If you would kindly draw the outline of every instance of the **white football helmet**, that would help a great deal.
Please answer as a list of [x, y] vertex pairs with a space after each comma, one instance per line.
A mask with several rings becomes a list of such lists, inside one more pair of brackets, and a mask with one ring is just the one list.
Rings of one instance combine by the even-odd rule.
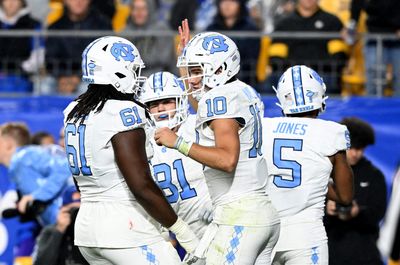
[[325, 96], [326, 88], [322, 78], [312, 69], [303, 65], [296, 65], [286, 70], [279, 80], [277, 88], [273, 87], [279, 101], [277, 104], [283, 110], [284, 114], [293, 114], [307, 112], [315, 110], [320, 110], [322, 113], [325, 109], [325, 101], [328, 97]]
[[[199, 66], [202, 70], [202, 87], [191, 92], [191, 93], [196, 100], [199, 100], [205, 92], [205, 85], [209, 90], [224, 84], [239, 72], [240, 68], [240, 55], [236, 44], [228, 37], [222, 34], [215, 32], [204, 32], [196, 35], [190, 40], [184, 49], [181, 56], [178, 58], [177, 67], [185, 67], [188, 75], [181, 79], [190, 79], [188, 67]], [[220, 69], [219, 73], [216, 72]]]
[[90, 43], [85, 49], [82, 54], [82, 71], [83, 75], [82, 80], [93, 84], [110, 84], [122, 93], [137, 93], [141, 85], [147, 78], [140, 76], [141, 69], [145, 67], [138, 50], [130, 41], [120, 37], [106, 36], [97, 39]]
[[[184, 90], [183, 82], [170, 72], [158, 72], [149, 76], [142, 89], [139, 100], [148, 106], [150, 102], [170, 98], [175, 99], [176, 107], [175, 109], [154, 114], [150, 114], [155, 122], [157, 127], [166, 127], [173, 128], [185, 121], [189, 113], [189, 107], [187, 95]], [[164, 119], [156, 122], [155, 116], [163, 118]]]

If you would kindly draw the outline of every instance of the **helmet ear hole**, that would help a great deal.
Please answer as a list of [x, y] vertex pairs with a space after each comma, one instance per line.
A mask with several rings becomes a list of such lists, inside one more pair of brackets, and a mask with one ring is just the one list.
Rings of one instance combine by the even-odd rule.
[[101, 49], [104, 51], [106, 51], [107, 50], [108, 44], [106, 45]]
[[116, 72], [115, 75], [119, 78], [121, 79], [127, 77], [125, 75], [119, 72]]

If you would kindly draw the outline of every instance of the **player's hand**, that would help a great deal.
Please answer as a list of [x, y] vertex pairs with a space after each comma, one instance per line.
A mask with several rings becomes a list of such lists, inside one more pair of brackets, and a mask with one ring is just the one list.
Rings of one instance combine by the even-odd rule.
[[360, 209], [358, 203], [354, 200], [353, 200], [352, 204], [352, 208], [350, 214], [352, 218], [357, 217], [360, 211]]
[[176, 239], [185, 250], [188, 253], [194, 253], [195, 249], [197, 248], [199, 244], [199, 240], [192, 230], [190, 228], [187, 223], [182, 220], [182, 219], [178, 217], [177, 221], [170, 227], [168, 229], [175, 234]]
[[18, 203], [17, 207], [19, 212], [22, 214], [25, 214], [26, 212], [26, 210], [28, 203], [32, 202], [34, 199], [32, 195], [24, 195], [20, 200]]
[[160, 128], [155, 131], [154, 138], [157, 144], [161, 146], [162, 145], [163, 145], [169, 148], [174, 148], [176, 141], [178, 137], [177, 136], [172, 130], [167, 127], [162, 127], [164, 128]]
[[336, 202], [331, 200], [328, 200], [326, 205], [326, 209], [327, 215], [335, 216], [337, 215], [336, 208]]
[[183, 264], [188, 265], [201, 265], [205, 264], [205, 260], [195, 256], [194, 254], [188, 253], [187, 253], [184, 258], [183, 260]]
[[71, 215], [70, 213], [71, 207], [65, 206], [61, 208], [57, 217], [57, 221], [56, 228], [59, 232], [64, 233], [71, 222]]
[[207, 204], [203, 206], [199, 213], [199, 218], [206, 223], [211, 223], [213, 219], [214, 215], [214, 209], [211, 203], [207, 203]]
[[179, 57], [182, 54], [183, 50], [190, 39], [190, 30], [188, 22], [188, 19], [184, 19], [181, 23], [181, 26], [178, 27], [179, 37], [180, 35], [180, 41], [177, 48], [177, 53]]

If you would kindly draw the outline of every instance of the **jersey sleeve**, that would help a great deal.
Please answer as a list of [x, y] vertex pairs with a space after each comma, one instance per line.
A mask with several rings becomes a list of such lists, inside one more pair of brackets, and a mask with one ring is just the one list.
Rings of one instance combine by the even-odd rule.
[[337, 153], [337, 152], [346, 150], [350, 148], [350, 136], [346, 126], [335, 123], [331, 123], [330, 125], [329, 132], [326, 139], [325, 143], [325, 147], [323, 150], [324, 155], [327, 156], [331, 156]]
[[104, 106], [104, 115], [102, 121], [105, 124], [112, 135], [122, 132], [140, 128], [144, 129], [147, 123], [147, 120], [144, 108], [130, 101], [113, 101]]
[[96, 127], [99, 131], [101, 135], [97, 135], [107, 144], [113, 136], [119, 133], [127, 131], [141, 128], [145, 129], [147, 122], [145, 111], [142, 107], [138, 105], [131, 101], [118, 101], [114, 100], [106, 103], [103, 109], [99, 114], [99, 115], [96, 119]]
[[232, 93], [218, 93], [218, 90], [216, 90], [217, 93], [210, 91], [215, 93], [207, 93], [201, 101], [198, 107], [197, 125], [213, 120], [218, 119], [228, 119], [232, 118], [235, 119], [240, 118], [244, 115], [240, 111], [240, 106], [243, 106], [243, 102], [241, 105], [241, 99], [240, 95], [236, 92], [232, 90]]

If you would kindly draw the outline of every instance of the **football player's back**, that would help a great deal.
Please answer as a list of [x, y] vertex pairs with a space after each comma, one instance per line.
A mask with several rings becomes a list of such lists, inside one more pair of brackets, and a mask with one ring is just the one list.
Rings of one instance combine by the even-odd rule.
[[[337, 123], [318, 119], [319, 113], [325, 111], [325, 94], [326, 88], [320, 76], [313, 70], [305, 66], [294, 66], [286, 70], [280, 79], [276, 91], [280, 106], [286, 117], [278, 118], [267, 118], [263, 120], [264, 125], [263, 140], [264, 155], [267, 162], [269, 182], [268, 189], [272, 202], [278, 211], [281, 218], [281, 227], [279, 240], [275, 247], [276, 253], [272, 265], [283, 264], [328, 264], [328, 255], [327, 238], [322, 219], [324, 212], [324, 204], [328, 188], [332, 190], [331, 194], [337, 199], [347, 203], [351, 201], [352, 179], [351, 170], [346, 161], [346, 150], [349, 146], [349, 140], [347, 128]], [[335, 188], [329, 186], [329, 179], [334, 168]], [[262, 264], [262, 256], [257, 264]]]
[[281, 217], [281, 226], [287, 228], [281, 230], [281, 235], [276, 248], [284, 250], [290, 249], [294, 246], [313, 247], [321, 236], [326, 241], [326, 232], [322, 225], [322, 218], [324, 214], [324, 206], [330, 175], [333, 167], [329, 157], [346, 148], [346, 127], [334, 122], [310, 118], [293, 118], [284, 117], [280, 118], [265, 118], [263, 141], [265, 151], [264, 155], [267, 163], [270, 182], [268, 188], [271, 198]]

